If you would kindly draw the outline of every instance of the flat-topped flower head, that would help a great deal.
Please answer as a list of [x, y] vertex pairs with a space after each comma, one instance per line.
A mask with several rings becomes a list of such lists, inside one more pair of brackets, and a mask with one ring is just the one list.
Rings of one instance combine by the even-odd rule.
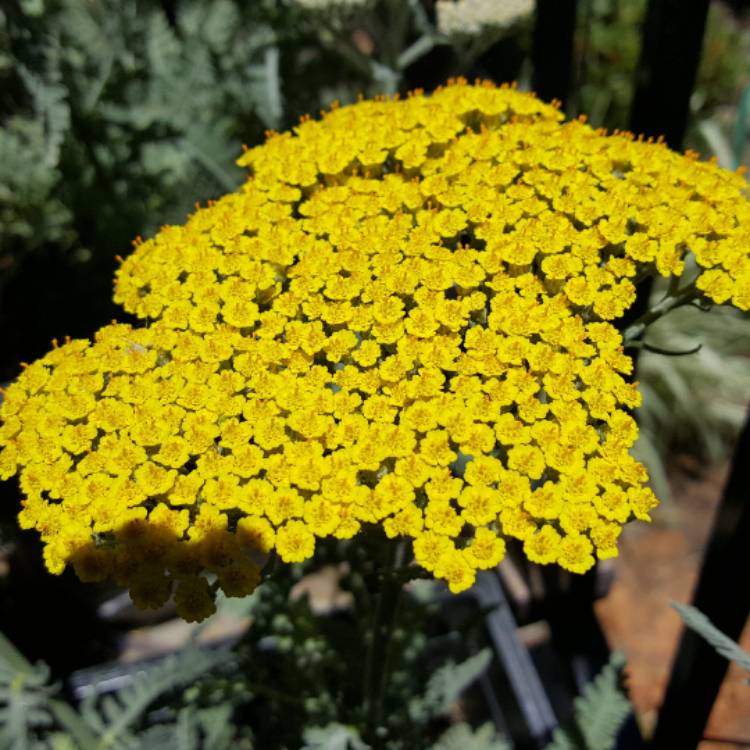
[[700, 268], [697, 287], [711, 300], [750, 309], [750, 210], [742, 177], [624, 134], [608, 136], [579, 121], [564, 123], [558, 109], [513, 89], [457, 81], [429, 96], [359, 102], [275, 135], [239, 159], [251, 172], [244, 186], [138, 245], [118, 270], [115, 300], [146, 322], [142, 328], [114, 324], [101, 330], [93, 342], [71, 341], [25, 369], [7, 392], [2, 408], [0, 472], [6, 478], [18, 472], [25, 499], [20, 524], [41, 532], [48, 569], [58, 573], [70, 562], [84, 580], [112, 579], [129, 587], [137, 604], [156, 607], [173, 594], [181, 615], [196, 620], [210, 613], [216, 588], [236, 597], [254, 589], [262, 556], [273, 551], [287, 564], [310, 558], [322, 537], [353, 538], [364, 526], [380, 526], [387, 536], [411, 538], [416, 561], [457, 592], [471, 585], [477, 570], [499, 564], [508, 538], [518, 538], [530, 560], [584, 573], [599, 558], [614, 556], [620, 529], [632, 518], [646, 520], [656, 503], [644, 468], [628, 454], [638, 430], [630, 413], [640, 402], [616, 322], [635, 300], [635, 284], [648, 274], [680, 275], [689, 254]]

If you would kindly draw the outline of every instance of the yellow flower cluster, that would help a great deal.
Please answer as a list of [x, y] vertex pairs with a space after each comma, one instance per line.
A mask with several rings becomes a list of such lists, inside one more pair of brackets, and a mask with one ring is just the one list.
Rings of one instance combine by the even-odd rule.
[[516, 90], [456, 82], [432, 94], [339, 107], [245, 153], [240, 161], [252, 174], [241, 190], [197, 211], [184, 226], [165, 227], [122, 262], [114, 299], [149, 323], [140, 329], [116, 323], [99, 331], [94, 342], [71, 341], [25, 369], [8, 391], [2, 406], [0, 477], [18, 473], [25, 499], [20, 523], [42, 533], [48, 568], [58, 573], [69, 561], [86, 580], [110, 578], [129, 587], [137, 605], [158, 606], [174, 593], [179, 613], [198, 620], [212, 612], [214, 590], [243, 596], [259, 582], [256, 552], [275, 551], [284, 562], [311, 558], [317, 537], [351, 538], [366, 524], [379, 525], [389, 537], [410, 537], [416, 561], [457, 592], [471, 585], [477, 570], [494, 566], [505, 556], [505, 538], [520, 539], [528, 559], [583, 573], [599, 558], [614, 556], [621, 526], [633, 517], [646, 520], [656, 503], [644, 469], [628, 452], [638, 433], [629, 411], [640, 404], [620, 335], [612, 324], [634, 301], [635, 283], [646, 274], [679, 275], [690, 251], [701, 270], [698, 285], [711, 300], [750, 309], [750, 211], [741, 177], [626, 135], [606, 136], [580, 121], [564, 123], [558, 110]]

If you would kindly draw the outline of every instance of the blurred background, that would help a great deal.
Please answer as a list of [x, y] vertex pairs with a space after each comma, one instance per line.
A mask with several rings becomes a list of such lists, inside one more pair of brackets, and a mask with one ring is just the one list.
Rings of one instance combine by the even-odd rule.
[[[152, 236], [163, 224], [183, 222], [194, 206], [239, 187], [245, 175], [234, 163], [242, 148], [262, 142], [265, 131], [291, 129], [302, 115], [365, 96], [433, 88], [454, 75], [518, 82], [520, 89], [535, 89], [544, 60], [532, 0], [117, 0], [5, 0], [0, 11], [0, 383], [13, 380], [21, 363], [43, 355], [53, 338], [87, 336], [112, 319], [128, 319], [110, 300], [117, 255], [127, 255], [133, 238]], [[638, 455], [648, 465], [657, 494], [664, 500], [652, 526], [627, 529], [618, 561], [595, 608], [610, 646], [623, 647], [628, 657], [631, 693], [642, 727], [649, 729], [662, 696], [681, 623], [667, 602], [689, 600], [731, 452], [750, 397], [750, 319], [734, 310], [716, 309], [708, 316], [689, 308], [669, 315], [648, 334], [650, 344], [674, 350], [702, 349], [691, 356], [668, 357], [642, 352], [638, 372], [644, 399]], [[101, 605], [113, 593], [45, 574], [33, 535], [17, 531], [18, 488], [3, 482], [0, 506], [0, 617], [4, 631], [30, 659], [44, 658], [58, 676], [117, 656], [132, 645], [136, 616], [102, 617]], [[682, 146], [733, 169], [750, 159], [750, 7], [739, 1], [710, 3]], [[592, 125], [621, 130], [631, 128], [647, 0], [581, 0], [567, 4], [576, 10], [563, 107], [571, 118], [586, 112]], [[749, 746], [748, 696], [728, 687], [721, 695], [706, 733], [724, 740], [715, 747]], [[47, 622], [52, 615], [55, 623], [42, 640], [29, 622]]]

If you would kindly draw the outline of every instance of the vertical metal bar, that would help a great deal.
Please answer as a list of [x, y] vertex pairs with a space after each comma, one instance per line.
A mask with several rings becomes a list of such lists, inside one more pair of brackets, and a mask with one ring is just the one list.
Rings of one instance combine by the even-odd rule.
[[564, 106], [570, 92], [577, 0], [537, 0], [532, 56], [533, 66], [532, 86], [537, 95], [546, 100], [558, 99]]
[[[736, 448], [730, 475], [715, 517], [713, 528], [693, 597], [693, 605], [705, 614], [717, 628], [734, 640], [738, 640], [750, 613], [750, 584], [747, 578], [748, 563], [750, 559], [750, 411]], [[700, 742], [711, 710], [728, 667], [728, 662], [692, 630], [684, 629], [651, 745], [654, 750], [693, 750]]]
[[[688, 122], [690, 102], [698, 70], [709, 4], [709, 0], [650, 0], [643, 26], [641, 54], [636, 72], [634, 96], [630, 116], [630, 129], [634, 133], [656, 138], [662, 136], [670, 147], [676, 150], [681, 150]], [[639, 285], [636, 301], [619, 322], [622, 330], [647, 310], [653, 284], [648, 280]], [[639, 349], [629, 351], [636, 364]]]
[[507, 675], [530, 735], [537, 741], [547, 740], [558, 724], [556, 717], [529, 653], [518, 638], [516, 624], [498, 579], [493, 571], [482, 571], [477, 577], [477, 581], [470, 593], [476, 597], [481, 607], [491, 610], [486, 619], [486, 623], [490, 639]]
[[655, 137], [663, 136], [670, 148], [681, 149], [688, 121], [690, 99], [695, 84], [700, 58], [709, 4], [709, 0], [650, 0], [643, 29], [641, 54], [636, 74], [634, 97], [631, 112], [630, 127], [633, 132]]

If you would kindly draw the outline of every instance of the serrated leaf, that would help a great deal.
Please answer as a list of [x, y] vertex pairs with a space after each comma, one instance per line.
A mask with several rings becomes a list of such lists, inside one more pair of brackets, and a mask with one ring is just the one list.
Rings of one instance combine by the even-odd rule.
[[50, 75], [50, 79], [46, 80], [19, 64], [17, 68], [18, 73], [32, 98], [34, 111], [44, 127], [45, 142], [44, 165], [50, 169], [58, 164], [61, 145], [66, 136], [70, 126], [70, 109], [67, 99], [69, 90], [59, 82], [59, 72], [53, 71]]
[[202, 710], [199, 715], [200, 724], [203, 731], [204, 739], [200, 746], [202, 750], [228, 750], [233, 747], [235, 731], [231, 721], [232, 707], [228, 705], [221, 705]]
[[[183, 748], [176, 743], [175, 730], [174, 726], [167, 724], [157, 724], [139, 733], [137, 740], [138, 744], [137, 746], [138, 750], [183, 750]], [[184, 750], [198, 750], [195, 745], [186, 745]]]
[[737, 664], [746, 671], [750, 671], [750, 655], [735, 642], [713, 625], [706, 615], [696, 608], [689, 605], [672, 602], [671, 606], [675, 609], [683, 620], [686, 626], [694, 631], [709, 643], [720, 655]]
[[10, 642], [5, 636], [0, 633], [0, 698], [0, 748], [11, 748], [21, 750], [32, 747], [37, 729], [51, 726], [53, 722], [49, 712], [48, 700], [57, 689], [48, 685], [49, 669], [43, 664], [32, 665], [25, 658]]
[[305, 744], [301, 750], [369, 750], [370, 746], [362, 741], [358, 732], [355, 728], [335, 723], [322, 727], [314, 727], [306, 729], [303, 736]]
[[154, 15], [148, 26], [146, 49], [153, 77], [173, 76], [177, 71], [180, 61], [180, 44], [173, 30], [170, 26], [164, 14], [159, 13]]
[[473, 683], [488, 667], [492, 657], [491, 650], [486, 648], [458, 664], [450, 662], [436, 670], [428, 681], [425, 692], [422, 696], [413, 699], [409, 706], [409, 713], [414, 721], [421, 722], [445, 712], [467, 687]]
[[108, 696], [101, 701], [101, 708], [106, 716], [103, 721], [97, 708], [99, 703], [96, 691], [87, 697], [82, 706], [82, 715], [92, 728], [101, 734], [101, 741], [107, 746], [129, 745], [133, 742], [129, 731], [141, 718], [146, 709], [160, 696], [180, 686], [189, 684], [208, 671], [225, 663], [230, 657], [229, 652], [209, 652], [201, 650], [188, 649], [178, 654], [168, 657], [159, 664], [135, 676], [131, 684], [123, 688], [114, 696]]
[[494, 727], [489, 722], [476, 730], [466, 723], [459, 723], [448, 729], [432, 747], [431, 750], [511, 750], [511, 745], [504, 739], [496, 734]]
[[552, 742], [544, 750], [614, 750], [619, 731], [632, 709], [628, 698], [624, 690], [621, 677], [625, 662], [623, 654], [615, 651], [609, 661], [593, 681], [585, 687], [582, 693], [574, 702], [574, 720], [572, 725], [555, 731]]
[[77, 750], [98, 750], [98, 742], [96, 737], [80, 716], [66, 703], [60, 700], [52, 699], [49, 704], [51, 713], [55, 718], [58, 724], [67, 731]]
[[205, 10], [205, 15], [201, 30], [201, 34], [211, 47], [221, 54], [229, 47], [232, 38], [236, 33], [241, 21], [235, 4], [228, 0], [215, 0]]

